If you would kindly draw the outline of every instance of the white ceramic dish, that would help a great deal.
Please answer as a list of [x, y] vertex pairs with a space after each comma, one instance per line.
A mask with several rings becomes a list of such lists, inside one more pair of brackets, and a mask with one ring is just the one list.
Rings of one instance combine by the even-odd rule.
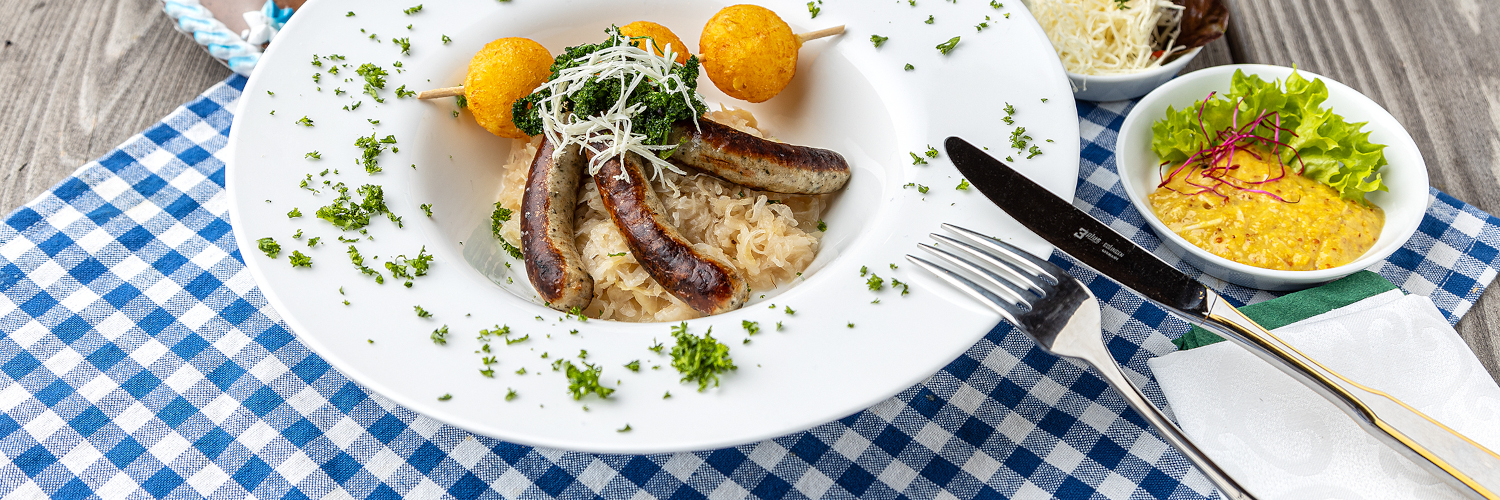
[[1132, 74], [1095, 76], [1066, 72], [1074, 90], [1074, 98], [1092, 101], [1114, 101], [1137, 98], [1145, 95], [1175, 77], [1203, 48], [1198, 47], [1188, 51], [1178, 58], [1163, 65]]
[[1375, 246], [1353, 262], [1335, 268], [1313, 271], [1285, 271], [1264, 269], [1234, 262], [1212, 254], [1191, 244], [1168, 228], [1156, 218], [1146, 198], [1160, 180], [1158, 169], [1159, 159], [1150, 149], [1152, 124], [1165, 116], [1168, 105], [1180, 109], [1192, 106], [1213, 91], [1228, 92], [1232, 76], [1237, 69], [1267, 79], [1283, 80], [1294, 72], [1292, 68], [1262, 65], [1230, 65], [1199, 70], [1165, 84], [1141, 100], [1125, 119], [1116, 143], [1117, 164], [1128, 198], [1170, 250], [1206, 273], [1232, 283], [1264, 290], [1291, 290], [1310, 287], [1346, 276], [1356, 271], [1374, 266], [1397, 250], [1413, 235], [1422, 219], [1429, 201], [1427, 168], [1420, 152], [1411, 137], [1394, 117], [1363, 94], [1331, 79], [1310, 72], [1297, 70], [1304, 78], [1324, 80], [1330, 96], [1323, 105], [1353, 122], [1367, 122], [1371, 142], [1387, 145], [1384, 152], [1389, 164], [1380, 171], [1389, 192], [1373, 192], [1366, 197], [1384, 210], [1387, 221]]
[[[904, 256], [944, 221], [999, 235], [1043, 255], [1050, 249], [974, 191], [956, 191], [960, 177], [945, 157], [914, 167], [910, 155], [955, 134], [1003, 153], [1011, 130], [997, 119], [1007, 101], [1045, 154], [1016, 165], [1061, 196], [1072, 197], [1079, 154], [1078, 123], [1067, 80], [1042, 31], [1021, 7], [1002, 28], [973, 33], [922, 24], [929, 12], [948, 19], [981, 18], [996, 12], [983, 2], [933, 3], [918, 15], [903, 3], [854, 4], [828, 0], [812, 22], [804, 1], [765, 1], [799, 32], [845, 23], [849, 33], [803, 46], [796, 78], [781, 96], [759, 105], [732, 102], [703, 77], [699, 86], [710, 105], [723, 102], [751, 109], [775, 137], [837, 150], [850, 160], [854, 176], [824, 218], [829, 228], [819, 255], [798, 284], [753, 294], [755, 301], [738, 311], [688, 322], [693, 334], [709, 331], [729, 346], [738, 369], [723, 378], [721, 387], [700, 393], [679, 381], [668, 357], [646, 350], [657, 340], [671, 347], [670, 325], [566, 320], [534, 300], [526, 279], [489, 236], [489, 215], [500, 185], [497, 168], [511, 144], [484, 131], [465, 113], [455, 119], [453, 100], [396, 99], [392, 89], [420, 90], [460, 83], [472, 53], [493, 38], [529, 36], [556, 53], [569, 46], [600, 41], [607, 26], [646, 19], [672, 27], [693, 48], [702, 24], [727, 2], [692, 0], [460, 0], [427, 4], [419, 14], [404, 15], [407, 4], [314, 0], [297, 12], [247, 84], [230, 138], [227, 187], [236, 236], [249, 268], [268, 300], [305, 344], [361, 385], [409, 408], [468, 430], [518, 443], [582, 451], [632, 453], [709, 449], [785, 435], [858, 412], [926, 378], [967, 349], [998, 321], [997, 315], [905, 264]], [[297, 187], [309, 172], [317, 186], [323, 168], [341, 170], [325, 177], [351, 185], [379, 184], [405, 228], [377, 219], [357, 247], [376, 270], [397, 253], [412, 256], [421, 248], [436, 256], [431, 272], [408, 290], [392, 279], [379, 286], [352, 267], [336, 229], [312, 214], [334, 198]], [[604, 370], [602, 379], [618, 390], [608, 399], [571, 400], [564, 375], [549, 369], [555, 358], [577, 359], [581, 348]], [[495, 379], [481, 377], [478, 330], [504, 324], [531, 340], [514, 345], [496, 341]], [[395, 135], [400, 150], [379, 156], [384, 172], [368, 176], [356, 163], [355, 137]], [[362, 82], [351, 70], [368, 61], [390, 70], [382, 105], [361, 94]], [[910, 295], [868, 291], [861, 267], [912, 284]], [[314, 55], [342, 54], [350, 65], [336, 77], [309, 64]], [[283, 257], [271, 261], [255, 247], [261, 237], [275, 237], [283, 246]], [[285, 255], [296, 248], [313, 257], [312, 268], [291, 268]], [[946, 57], [933, 47], [960, 32], [963, 41]], [[745, 345], [744, 320], [758, 321], [763, 332]], [[434, 345], [428, 334], [446, 324], [448, 345]], [[411, 54], [403, 57], [390, 38], [411, 37]], [[891, 37], [879, 50], [868, 41], [872, 32]], [[634, 359], [644, 364], [639, 374], [621, 367]], [[425, 320], [412, 313], [417, 304], [435, 315]], [[926, 195], [906, 186], [909, 182], [931, 186]], [[310, 249], [302, 242], [316, 236], [326, 244]], [[303, 157], [315, 149], [323, 155], [318, 162]], [[431, 219], [417, 208], [433, 203]], [[322, 72], [321, 92], [310, 78]], [[305, 114], [315, 126], [295, 124]], [[306, 216], [288, 219], [294, 206]]]

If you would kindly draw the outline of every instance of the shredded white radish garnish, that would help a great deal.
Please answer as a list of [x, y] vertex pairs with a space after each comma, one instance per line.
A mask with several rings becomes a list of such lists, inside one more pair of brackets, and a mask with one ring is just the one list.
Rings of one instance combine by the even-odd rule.
[[[1156, 66], [1172, 54], [1186, 48], [1174, 45], [1179, 34], [1183, 7], [1166, 0], [1027, 0], [1027, 5], [1050, 39], [1066, 69], [1073, 73], [1087, 75], [1114, 75], [1135, 73]], [[1152, 54], [1161, 49], [1161, 54]]]
[[[558, 76], [534, 90], [551, 89], [550, 97], [536, 103], [546, 137], [556, 146], [554, 156], [560, 156], [567, 147], [576, 143], [590, 154], [589, 175], [596, 175], [605, 161], [628, 152], [633, 152], [650, 161], [654, 168], [650, 179], [661, 178], [663, 169], [679, 174], [687, 174], [671, 163], [657, 156], [657, 152], [672, 149], [677, 145], [648, 145], [645, 134], [633, 133], [633, 117], [646, 108], [640, 104], [627, 106], [627, 99], [639, 85], [647, 81], [658, 84], [665, 91], [679, 93], [692, 108], [694, 94], [678, 75], [671, 73], [676, 57], [670, 46], [663, 48], [664, 54], [660, 56], [629, 44], [630, 38], [617, 35], [618, 45], [593, 52], [582, 65], [560, 71]], [[580, 88], [591, 78], [605, 79], [614, 78], [621, 80], [622, 93], [615, 104], [600, 116], [579, 117], [563, 109], [563, 99]], [[693, 109], [695, 127], [701, 110]], [[619, 178], [626, 179], [623, 168]]]

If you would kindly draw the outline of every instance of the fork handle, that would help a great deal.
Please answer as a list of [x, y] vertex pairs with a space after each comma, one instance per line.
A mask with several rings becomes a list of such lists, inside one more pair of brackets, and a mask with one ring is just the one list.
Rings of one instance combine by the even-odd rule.
[[[1139, 387], [1127, 377], [1101, 342], [1079, 342], [1072, 346], [1053, 345], [1054, 347], [1072, 353], [1069, 357], [1092, 365], [1126, 402], [1131, 407], [1154, 427], [1161, 438], [1179, 451], [1214, 484], [1225, 498], [1233, 500], [1254, 500], [1253, 496], [1200, 450], [1192, 442], [1161, 410], [1147, 400]], [[1068, 342], [1060, 337], [1057, 342]]]
[[1341, 375], [1302, 353], [1239, 312], [1220, 297], [1212, 294], [1206, 318], [1188, 316], [1190, 320], [1240, 345], [1336, 405], [1370, 434], [1467, 496], [1479, 499], [1500, 500], [1500, 456], [1384, 392], [1364, 386]]

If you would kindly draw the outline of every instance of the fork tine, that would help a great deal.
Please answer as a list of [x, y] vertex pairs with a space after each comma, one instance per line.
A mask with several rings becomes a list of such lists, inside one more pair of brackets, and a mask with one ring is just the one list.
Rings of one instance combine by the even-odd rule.
[[1048, 281], [1055, 286], [1059, 281], [1057, 273], [1061, 273], [1061, 269], [1050, 263], [1012, 245], [971, 230], [945, 223], [941, 225], [946, 229], [961, 236], [993, 253], [996, 257], [1006, 260]]
[[[1030, 279], [1010, 271], [1006, 274], [1015, 274], [1014, 278], [1001, 275], [989, 269], [971, 262], [956, 254], [947, 250], [926, 244], [918, 244], [921, 248], [950, 263], [966, 270], [995, 285], [987, 289], [1015, 303], [1024, 306], [1025, 310], [1029, 310], [1034, 301], [1044, 296], [1039, 287], [1032, 290]], [[1011, 270], [1001, 266], [1002, 272]], [[1020, 284], [1015, 283], [1020, 279]]]
[[962, 291], [979, 300], [1001, 314], [1004, 319], [1016, 325], [1021, 324], [1018, 319], [1024, 312], [1014, 304], [1006, 301], [996, 294], [960, 275], [920, 257], [908, 253], [907, 258]]
[[980, 259], [1007, 274], [1010, 279], [1006, 280], [1021, 288], [1024, 288], [1033, 293], [1038, 298], [1047, 294], [1043, 287], [1053, 285], [1044, 278], [1034, 274], [985, 250], [960, 240], [938, 233], [931, 233], [930, 236], [944, 243], [954, 246], [968, 254]]

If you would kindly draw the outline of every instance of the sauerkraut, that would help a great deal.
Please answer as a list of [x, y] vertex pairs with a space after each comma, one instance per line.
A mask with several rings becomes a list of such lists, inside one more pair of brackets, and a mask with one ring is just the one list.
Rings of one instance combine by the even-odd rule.
[[[724, 259], [734, 265], [754, 292], [769, 290], [793, 281], [814, 260], [823, 233], [815, 227], [828, 203], [828, 195], [791, 195], [756, 190], [693, 171], [684, 176], [666, 170], [652, 183], [672, 222], [699, 252]], [[583, 180], [575, 220], [575, 243], [586, 269], [594, 279], [594, 299], [584, 313], [593, 318], [636, 322], [671, 321], [693, 318], [701, 315], [668, 293], [641, 267], [625, 243], [624, 237], [604, 210], [602, 200], [591, 177]], [[503, 171], [499, 203], [505, 207], [518, 211], [523, 197], [526, 178], [540, 138], [527, 142], [517, 141]], [[708, 112], [704, 117], [754, 135], [766, 137], [748, 110], [721, 110]], [[513, 245], [520, 245], [520, 217], [515, 217], [503, 224], [500, 235]]]

